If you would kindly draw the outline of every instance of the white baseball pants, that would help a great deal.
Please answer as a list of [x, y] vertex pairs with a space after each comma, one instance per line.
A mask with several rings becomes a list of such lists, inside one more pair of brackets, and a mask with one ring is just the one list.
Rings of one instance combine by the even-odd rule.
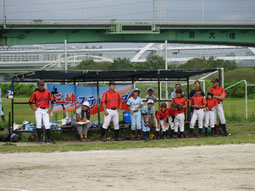
[[39, 129], [41, 129], [42, 125], [42, 120], [45, 127], [45, 129], [50, 129], [50, 125], [49, 114], [47, 113], [48, 111], [48, 109], [37, 108], [37, 110], [35, 112], [36, 123], [36, 127]]
[[174, 130], [174, 124], [173, 117], [171, 116], [169, 116], [168, 120], [170, 127], [171, 130]]
[[214, 110], [212, 111], [206, 111], [205, 114], [205, 126], [207, 129], [210, 122], [210, 127], [213, 128], [215, 127], [215, 114]]
[[225, 115], [224, 114], [223, 107], [222, 103], [219, 103], [217, 107], [214, 109], [215, 115], [215, 125], [217, 122], [217, 114], [218, 114], [220, 121], [221, 124], [226, 124]]
[[104, 115], [104, 119], [103, 128], [106, 129], [108, 128], [112, 118], [114, 129], [114, 130], [118, 130], [119, 128], [119, 114], [117, 110], [106, 109], [106, 110], [108, 113], [107, 117], [106, 115]]
[[185, 117], [184, 113], [178, 113], [176, 117], [175, 116], [174, 125], [174, 131], [177, 132], [178, 132], [178, 128], [180, 128], [180, 132], [184, 132], [184, 123]]
[[203, 127], [203, 117], [204, 113], [203, 109], [197, 109], [199, 110], [194, 109], [190, 124], [190, 128], [193, 129], [194, 129], [194, 126], [197, 119], [198, 121], [198, 126], [201, 130]]
[[164, 120], [159, 120], [160, 123], [160, 127], [159, 128], [156, 128], [156, 131], [160, 131], [160, 128], [161, 127], [163, 132], [166, 132], [169, 128], [170, 127], [166, 124], [164, 124]]

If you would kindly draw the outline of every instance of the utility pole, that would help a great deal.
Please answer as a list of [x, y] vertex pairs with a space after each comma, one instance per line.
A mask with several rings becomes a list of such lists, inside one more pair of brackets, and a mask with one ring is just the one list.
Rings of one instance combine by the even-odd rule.
[[6, 28], [6, 18], [5, 5], [5, 0], [3, 0], [3, 27]]

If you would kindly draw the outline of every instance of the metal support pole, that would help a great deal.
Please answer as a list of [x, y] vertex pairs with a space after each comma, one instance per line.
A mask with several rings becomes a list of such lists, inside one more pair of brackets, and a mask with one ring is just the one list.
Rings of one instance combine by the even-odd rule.
[[222, 68], [218, 69], [218, 73], [219, 81], [219, 85], [222, 86], [222, 73], [221, 75], [222, 71], [221, 69]]
[[100, 94], [99, 89], [99, 82], [97, 79], [97, 103], [98, 109], [97, 107], [98, 111], [98, 127], [100, 127], [100, 105], [99, 101], [100, 97], [99, 99], [99, 92]]
[[[65, 68], [65, 69], [66, 74], [68, 69], [67, 66], [67, 40], [64, 40], [64, 54]], [[67, 110], [66, 113], [66, 118], [69, 117], [69, 114]], [[65, 84], [67, 84], [66, 82]]]
[[221, 72], [222, 80], [221, 85], [224, 89], [224, 68], [221, 68]]
[[187, 77], [187, 96], [188, 100], [190, 97], [189, 84], [189, 77]]
[[161, 96], [160, 89], [160, 76], [158, 76], [158, 99], [159, 97], [158, 104], [159, 108], [157, 109], [160, 109]]
[[[166, 39], [165, 44], [165, 70], [168, 70], [168, 53], [167, 48], [168, 50], [168, 43]], [[165, 99], [168, 100], [168, 81], [165, 82], [166, 87], [164, 88], [166, 88], [165, 91]], [[168, 107], [168, 103], [167, 101], [167, 105]]]
[[[13, 128], [14, 124], [13, 126], [14, 122], [14, 94], [13, 97], [11, 101], [11, 114], [12, 112], [11, 119], [11, 128], [13, 132]], [[14, 91], [14, 82], [13, 84], [13, 93]]]

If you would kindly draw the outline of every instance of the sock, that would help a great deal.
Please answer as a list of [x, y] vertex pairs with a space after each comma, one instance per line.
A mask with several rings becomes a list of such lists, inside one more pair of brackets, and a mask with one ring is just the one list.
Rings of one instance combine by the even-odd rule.
[[42, 140], [41, 137], [42, 133], [41, 129], [37, 128], [38, 137], [38, 141], [39, 139], [41, 141]]
[[102, 128], [101, 132], [101, 136], [104, 137], [106, 136], [106, 129]]
[[119, 137], [119, 130], [114, 130], [115, 134], [115, 138], [118, 139]]
[[46, 129], [46, 133], [48, 141], [49, 140], [51, 140], [51, 130], [50, 129]]

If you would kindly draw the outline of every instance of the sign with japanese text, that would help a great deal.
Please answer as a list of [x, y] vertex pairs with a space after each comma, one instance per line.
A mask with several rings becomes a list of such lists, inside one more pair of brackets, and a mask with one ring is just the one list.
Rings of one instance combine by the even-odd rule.
[[[66, 111], [75, 112], [76, 109], [81, 106], [84, 101], [88, 101], [90, 104], [90, 111], [92, 115], [97, 113], [98, 111], [97, 98], [97, 88], [95, 87], [82, 86], [70, 85], [62, 85], [58, 84], [56, 85], [52, 84], [48, 84], [48, 90], [52, 93], [55, 98], [55, 104], [53, 110], [53, 112], [58, 111]], [[121, 109], [123, 110], [127, 110], [126, 102], [131, 94], [133, 86], [132, 84], [130, 85], [116, 85], [116, 91], [119, 93], [123, 100], [123, 103]], [[99, 88], [99, 99], [100, 111], [103, 111], [103, 108], [101, 104], [101, 101], [103, 93], [108, 90], [108, 86], [102, 86], [100, 87]]]

